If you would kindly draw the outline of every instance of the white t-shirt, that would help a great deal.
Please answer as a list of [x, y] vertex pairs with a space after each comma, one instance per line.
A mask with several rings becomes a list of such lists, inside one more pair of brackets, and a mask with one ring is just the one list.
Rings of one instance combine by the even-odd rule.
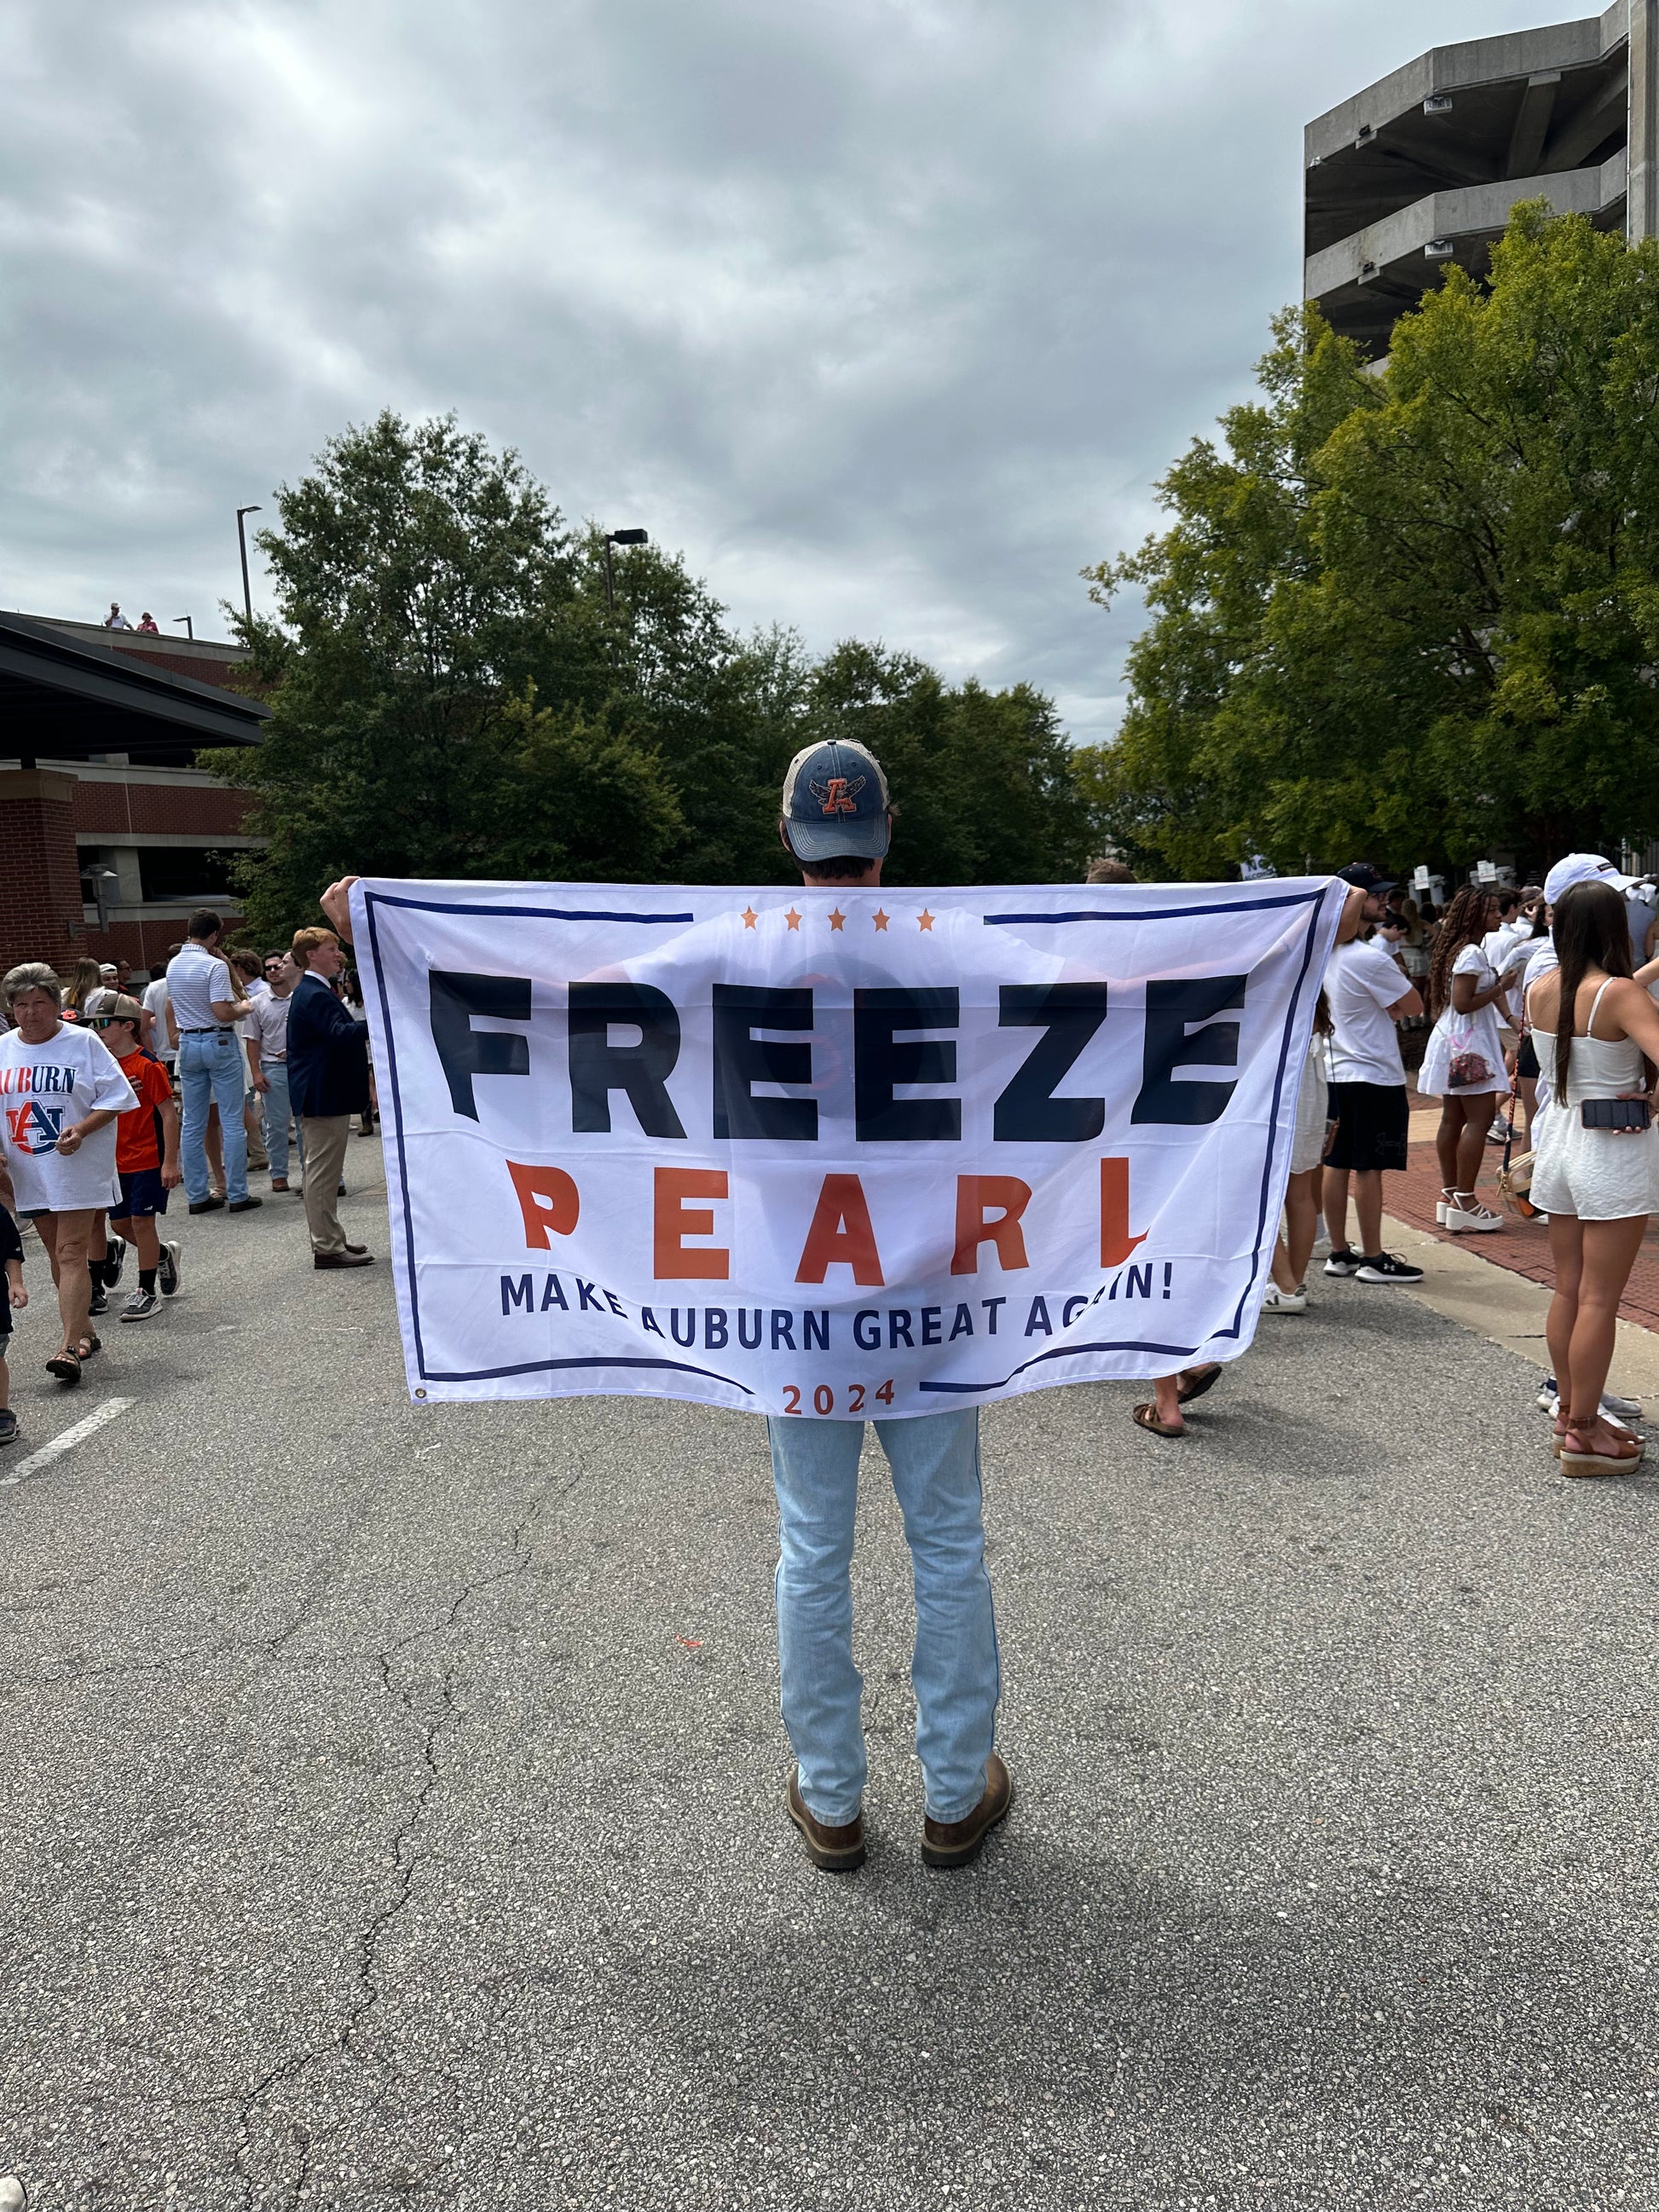
[[1506, 969], [1516, 963], [1532, 941], [1530, 923], [1519, 925], [1505, 924], [1486, 936], [1482, 941], [1481, 951], [1495, 975], [1502, 976]]
[[187, 1030], [212, 1030], [232, 1026], [221, 1023], [212, 1010], [212, 1002], [233, 1002], [239, 994], [232, 985], [227, 962], [210, 953], [200, 943], [189, 942], [169, 965], [166, 980], [180, 1036]]
[[1648, 930], [1659, 913], [1659, 908], [1640, 896], [1626, 895], [1626, 905], [1633, 967], [1644, 964], [1646, 959], [1646, 940]]
[[[245, 985], [238, 984], [237, 988], [241, 996], [252, 1006], [262, 994], [269, 994], [270, 987], [262, 978], [254, 978]], [[250, 1017], [244, 1017], [233, 1024], [236, 1034], [245, 1046], [251, 1034], [255, 1034], [252, 1027]]]
[[1530, 989], [1534, 983], [1559, 965], [1559, 957], [1551, 934], [1534, 941], [1523, 971], [1522, 981], [1523, 994]]
[[1396, 1030], [1387, 1009], [1406, 996], [1413, 987], [1383, 945], [1376, 942], [1357, 942], [1335, 948], [1326, 972], [1325, 984], [1334, 1025], [1330, 1050], [1331, 1080], [1335, 1083], [1363, 1083], [1384, 1086], [1404, 1086], [1405, 1074]]
[[85, 1138], [78, 1150], [64, 1158], [55, 1150], [59, 1133], [94, 1110], [130, 1111], [138, 1102], [118, 1063], [95, 1031], [66, 1023], [44, 1044], [28, 1045], [15, 1029], [0, 1036], [0, 1152], [11, 1176], [20, 1211], [27, 1212], [107, 1208], [118, 1194], [116, 1170], [117, 1123], [112, 1121]]
[[153, 1018], [154, 1049], [157, 1056], [170, 1065], [176, 1060], [176, 1049], [168, 1040], [166, 1018], [168, 994], [167, 978], [165, 973], [151, 981], [145, 988], [142, 1001]]

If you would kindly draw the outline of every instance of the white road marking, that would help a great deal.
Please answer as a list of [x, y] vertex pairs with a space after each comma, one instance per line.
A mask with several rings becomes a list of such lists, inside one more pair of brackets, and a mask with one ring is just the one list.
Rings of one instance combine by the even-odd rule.
[[34, 1475], [128, 1409], [135, 1401], [122, 1397], [103, 1401], [94, 1410], [49, 1442], [0, 1479], [0, 1487], [15, 1486]]

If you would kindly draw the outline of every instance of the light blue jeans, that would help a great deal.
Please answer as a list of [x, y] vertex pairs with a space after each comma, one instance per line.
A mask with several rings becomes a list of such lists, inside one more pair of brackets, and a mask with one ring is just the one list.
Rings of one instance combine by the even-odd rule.
[[180, 1035], [178, 1061], [182, 1105], [181, 1164], [188, 1201], [197, 1205], [210, 1195], [209, 1171], [204, 1146], [209, 1114], [212, 1104], [218, 1104], [228, 1200], [237, 1201], [247, 1197], [246, 1137], [242, 1118], [247, 1066], [241, 1041], [231, 1028], [211, 1033], [188, 1033]]
[[[260, 1109], [262, 1128], [272, 1178], [285, 1181], [289, 1174], [291, 1106], [286, 1062], [262, 1058], [260, 1073], [267, 1079], [269, 1089], [264, 1095], [255, 1094]], [[294, 1132], [302, 1170], [304, 1162], [303, 1136], [300, 1123], [294, 1123]]]
[[[911, 1676], [917, 1704], [916, 1748], [925, 1778], [927, 1812], [936, 1820], [954, 1821], [971, 1814], [982, 1797], [1000, 1692], [1000, 1668], [990, 1583], [985, 1564], [977, 1410], [971, 1409], [873, 1424], [888, 1462], [911, 1553], [917, 1621]], [[821, 1823], [842, 1826], [858, 1815], [868, 1770], [860, 1711], [862, 1680], [853, 1658], [851, 1567], [863, 1423], [796, 1416], [768, 1420], [781, 1531], [775, 1583], [783, 1717], [798, 1763], [802, 1801]]]

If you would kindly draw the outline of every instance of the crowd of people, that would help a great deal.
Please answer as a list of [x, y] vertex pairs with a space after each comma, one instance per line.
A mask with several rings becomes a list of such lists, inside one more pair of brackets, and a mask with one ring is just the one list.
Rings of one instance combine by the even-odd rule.
[[150, 1321], [179, 1291], [181, 1246], [161, 1234], [171, 1194], [182, 1185], [190, 1213], [247, 1214], [264, 1202], [249, 1189], [249, 1173], [268, 1173], [272, 1194], [292, 1194], [289, 1159], [296, 1156], [314, 1268], [329, 1270], [371, 1265], [373, 1254], [346, 1238], [337, 1212], [350, 1128], [370, 1133], [375, 1123], [366, 1021], [338, 936], [331, 928], [305, 928], [264, 957], [225, 945], [220, 916], [204, 908], [191, 917], [185, 937], [139, 996], [128, 963], [80, 961], [66, 978], [40, 961], [15, 965], [0, 981], [0, 1249], [8, 1288], [0, 1306], [0, 1444], [18, 1436], [5, 1358], [15, 1315], [27, 1306], [21, 1224], [31, 1224], [49, 1261], [58, 1305], [59, 1341], [45, 1366], [63, 1387], [76, 1387], [102, 1344], [97, 1329], [132, 1254], [136, 1279], [118, 1314], [122, 1324]]
[[[1547, 1218], [1554, 1282], [1546, 1333], [1553, 1367], [1539, 1397], [1553, 1419], [1553, 1449], [1568, 1475], [1628, 1473], [1641, 1462], [1644, 1444], [1628, 1425], [1636, 1407], [1606, 1392], [1619, 1308], [1659, 1191], [1651, 1113], [1659, 1096], [1659, 909], [1650, 884], [1623, 874], [1604, 855], [1578, 853], [1556, 862], [1542, 884], [1516, 889], [1466, 884], [1439, 912], [1401, 897], [1400, 887], [1363, 862], [1339, 872], [1352, 887], [1321, 999], [1300, 1099], [1285, 1215], [1263, 1313], [1304, 1312], [1318, 1194], [1329, 1248], [1324, 1273], [1374, 1285], [1418, 1283], [1424, 1271], [1382, 1247], [1385, 1176], [1406, 1169], [1411, 1103], [1400, 1031], [1413, 1023], [1431, 1023], [1415, 1085], [1419, 1098], [1440, 1103], [1435, 1144], [1440, 1181], [1435, 1218], [1448, 1235], [1504, 1233], [1509, 1219], [1476, 1194], [1488, 1146], [1504, 1144], [1508, 1188], [1519, 1212]], [[1349, 1235], [1350, 1197], [1359, 1231], [1357, 1248]]]
[[[1455, 1235], [1504, 1226], [1476, 1194], [1481, 1160], [1506, 1095], [1533, 1146], [1530, 1203], [1547, 1212], [1556, 1281], [1548, 1318], [1553, 1449], [1566, 1474], [1629, 1472], [1644, 1449], [1604, 1395], [1620, 1300], [1659, 1190], [1652, 1114], [1659, 1061], [1653, 916], [1601, 855], [1571, 854], [1531, 893], [1461, 889], [1441, 914], [1407, 913], [1397, 886], [1365, 862], [1340, 871], [1346, 891], [1297, 1100], [1286, 1202], [1263, 1313], [1301, 1314], [1322, 1212], [1329, 1274], [1387, 1289], [1420, 1281], [1422, 1271], [1383, 1247], [1384, 1176], [1405, 1169], [1411, 1114], [1400, 1025], [1429, 1020], [1419, 1094], [1439, 1098], [1440, 1221]], [[256, 1122], [274, 1193], [288, 1190], [290, 1145], [300, 1163], [314, 1267], [362, 1267], [372, 1255], [344, 1239], [337, 1206], [351, 1120], [372, 1111], [366, 1024], [346, 1000], [349, 877], [322, 895], [331, 928], [305, 928], [263, 959], [225, 951], [219, 917], [204, 910], [141, 1001], [118, 968], [60, 977], [39, 962], [15, 966], [0, 982], [0, 1200], [5, 1321], [28, 1304], [17, 1216], [33, 1222], [52, 1264], [63, 1339], [47, 1369], [71, 1386], [100, 1346], [93, 1323], [132, 1247], [138, 1285], [120, 1318], [142, 1322], [179, 1287], [179, 1251], [156, 1226], [181, 1182], [192, 1213], [249, 1212], [249, 1116]], [[875, 1423], [902, 1512], [916, 1589], [917, 1748], [927, 1788], [921, 1856], [940, 1870], [968, 1865], [1015, 1804], [1013, 1778], [994, 1745], [1000, 1670], [984, 1545], [978, 1412], [959, 1409]], [[784, 1806], [815, 1866], [844, 1875], [864, 1863], [866, 1759], [850, 1590], [863, 1422], [769, 1422], [781, 1531], [776, 1588], [782, 1710], [796, 1759]], [[799, 753], [785, 782], [779, 831], [808, 896], [880, 883], [895, 820], [881, 765], [861, 745], [836, 739]], [[1214, 1361], [1161, 1377], [1135, 1420], [1162, 1437], [1185, 1435], [1185, 1413], [1222, 1375]], [[1090, 872], [1096, 883], [1133, 880], [1115, 860]]]
[[[1262, 1305], [1267, 1316], [1305, 1313], [1310, 1270], [1323, 1235], [1325, 1274], [1382, 1287], [1420, 1283], [1424, 1269], [1383, 1245], [1387, 1177], [1407, 1169], [1411, 1102], [1401, 1032], [1427, 1028], [1415, 1089], [1419, 1101], [1438, 1101], [1437, 1220], [1449, 1235], [1503, 1233], [1508, 1220], [1477, 1192], [1489, 1146], [1520, 1150], [1515, 1176], [1523, 1212], [1547, 1214], [1558, 1283], [1548, 1335], [1554, 1370], [1543, 1393], [1566, 1472], [1621, 1472], [1641, 1456], [1627, 1402], [1605, 1394], [1618, 1306], [1644, 1230], [1648, 1154], [1644, 1055], [1659, 1066], [1634, 999], [1659, 994], [1659, 897], [1597, 854], [1571, 854], [1536, 885], [1464, 884], [1438, 910], [1362, 861], [1340, 871], [1349, 895], [1318, 1004], [1297, 1107], [1284, 1215]], [[181, 1249], [157, 1227], [180, 1183], [191, 1214], [258, 1209], [249, 1176], [267, 1175], [272, 1196], [301, 1195], [317, 1269], [370, 1265], [372, 1254], [347, 1239], [337, 1216], [350, 1127], [373, 1128], [372, 1080], [357, 982], [337, 931], [307, 928], [265, 955], [225, 944], [219, 916], [204, 909], [142, 988], [126, 962], [79, 961], [67, 976], [25, 963], [0, 981], [0, 1199], [34, 1225], [52, 1262], [63, 1336], [47, 1366], [65, 1386], [80, 1382], [131, 1248], [137, 1277], [118, 1318], [149, 1320], [178, 1290]], [[1590, 999], [1559, 1040], [1558, 915], [1579, 916], [1594, 890], [1603, 917], [1590, 968], [1569, 970]], [[1163, 1378], [1136, 1421], [1163, 1437], [1186, 1433], [1182, 1408], [1210, 1388], [1221, 1370], [1208, 1366]], [[0, 1322], [27, 1303], [9, 1211], [0, 1243], [10, 1281]], [[1090, 871], [1094, 883], [1133, 881], [1124, 863], [1107, 860]], [[1623, 1094], [1632, 1126], [1597, 1126], [1583, 1109], [1606, 1117]], [[0, 1443], [17, 1432], [0, 1376]]]

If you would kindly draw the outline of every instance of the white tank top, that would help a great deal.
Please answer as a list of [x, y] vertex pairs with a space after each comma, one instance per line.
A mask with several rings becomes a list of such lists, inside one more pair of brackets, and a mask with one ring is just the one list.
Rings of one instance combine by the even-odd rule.
[[[1613, 1097], [1643, 1089], [1643, 1056], [1639, 1046], [1631, 1038], [1612, 1041], [1574, 1035], [1571, 1045], [1569, 1096], [1562, 1103], [1577, 1105], [1587, 1099]], [[1533, 1033], [1539, 1061], [1553, 1085], [1556, 1063], [1556, 1033], [1534, 1024]], [[1610, 976], [1596, 992], [1587, 1027], [1592, 1028]]]

